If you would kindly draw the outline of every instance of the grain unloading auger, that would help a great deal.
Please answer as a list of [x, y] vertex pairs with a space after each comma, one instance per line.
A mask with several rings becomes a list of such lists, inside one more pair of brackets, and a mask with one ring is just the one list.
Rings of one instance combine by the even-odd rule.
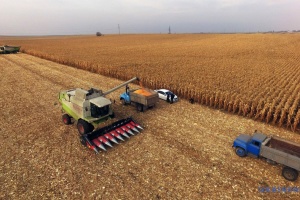
[[122, 119], [100, 129], [95, 130], [98, 126], [100, 124], [114, 117], [114, 113], [112, 107], [112, 103], [110, 99], [105, 98], [106, 95], [126, 85], [139, 79], [135, 77], [105, 92], [94, 88], [89, 89], [91, 90], [86, 90], [79, 88], [68, 90], [61, 91], [59, 94], [59, 101], [62, 106], [62, 111], [64, 112], [62, 119], [65, 124], [71, 124], [73, 118], [77, 123], [77, 129], [81, 136], [80, 136], [82, 144], [83, 144], [92, 149], [98, 153], [99, 149], [105, 150], [104, 145], [112, 146], [110, 142], [118, 143], [117, 139], [120, 140], [124, 140], [123, 137], [129, 137], [128, 133], [129, 135], [134, 135], [133, 131], [138, 132], [137, 128], [141, 129], [143, 128], [139, 125], [131, 118]]

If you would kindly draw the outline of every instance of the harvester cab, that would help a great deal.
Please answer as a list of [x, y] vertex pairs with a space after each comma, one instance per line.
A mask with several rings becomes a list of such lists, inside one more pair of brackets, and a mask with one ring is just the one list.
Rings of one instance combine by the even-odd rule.
[[93, 130], [98, 127], [99, 124], [104, 122], [109, 119], [114, 118], [114, 113], [112, 107], [112, 101], [108, 99], [104, 96], [134, 81], [139, 79], [136, 77], [132, 79], [121, 84], [116, 87], [105, 92], [101, 90], [93, 88], [86, 90], [79, 88], [68, 90], [61, 91], [59, 94], [59, 101], [62, 107], [63, 114], [62, 119], [65, 124], [71, 124], [73, 118], [77, 123], [77, 129], [81, 136], [80, 137], [81, 143], [98, 153], [100, 149], [104, 150], [105, 149], [103, 145], [112, 146], [109, 142], [110, 141], [117, 143], [116, 139], [123, 140], [122, 135], [129, 138], [128, 134], [133, 135], [133, 131], [137, 131], [137, 127], [141, 129], [143, 128], [135, 122], [132, 118], [122, 119], [117, 121], [110, 125], [94, 131]]
[[86, 90], [79, 88], [75, 88], [77, 89], [68, 90], [60, 92], [59, 96], [59, 100], [62, 106], [62, 110], [66, 113], [62, 117], [65, 124], [71, 124], [71, 117], [77, 121], [77, 127], [80, 134], [84, 134], [90, 132], [100, 123], [114, 117], [114, 114], [112, 109], [110, 100], [102, 96], [103, 95], [102, 91], [92, 88], [90, 90]]

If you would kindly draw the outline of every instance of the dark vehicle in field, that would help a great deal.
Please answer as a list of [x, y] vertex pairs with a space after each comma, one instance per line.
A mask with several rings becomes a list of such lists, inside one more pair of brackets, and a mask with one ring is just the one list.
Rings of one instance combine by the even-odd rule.
[[20, 48], [20, 46], [13, 46], [3, 45], [5, 46], [0, 46], [0, 54], [6, 54], [15, 53], [19, 52]]

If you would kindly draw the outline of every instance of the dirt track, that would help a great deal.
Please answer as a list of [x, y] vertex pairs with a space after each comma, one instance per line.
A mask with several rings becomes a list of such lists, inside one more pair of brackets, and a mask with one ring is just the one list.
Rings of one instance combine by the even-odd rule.
[[[300, 188], [299, 179], [295, 182], [288, 182], [281, 175], [281, 166], [271, 166], [263, 160], [248, 157], [243, 159], [236, 156], [231, 146], [234, 139], [240, 132], [251, 133], [256, 129], [267, 134], [273, 134], [300, 143], [300, 138], [299, 134], [251, 120], [214, 110], [198, 105], [192, 105], [185, 101], [171, 105], [161, 101], [155, 108], [144, 113], [137, 113], [133, 107], [124, 107], [118, 101], [114, 105], [117, 117], [122, 118], [131, 115], [146, 128], [141, 134], [137, 135], [104, 153], [97, 155], [83, 147], [79, 142], [75, 125], [65, 126], [61, 121], [61, 111], [57, 100], [58, 92], [63, 89], [79, 87], [88, 88], [93, 86], [106, 90], [120, 84], [120, 81], [54, 63], [23, 54], [15, 55], [0, 55], [1, 90], [0, 127], [1, 150], [0, 179], [1, 184], [0, 199], [143, 199], [278, 199], [288, 198], [295, 199], [299, 196], [299, 192], [278, 193], [260, 193], [258, 187], [296, 187]], [[111, 94], [110, 98], [118, 100], [118, 91]]]

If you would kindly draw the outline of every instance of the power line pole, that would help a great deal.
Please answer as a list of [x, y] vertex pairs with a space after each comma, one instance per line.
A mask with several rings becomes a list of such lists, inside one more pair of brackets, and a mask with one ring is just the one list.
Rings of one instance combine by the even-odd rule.
[[118, 24], [119, 36], [120, 34], [120, 25]]
[[171, 29], [169, 25], [169, 33], [167, 34], [171, 34]]

